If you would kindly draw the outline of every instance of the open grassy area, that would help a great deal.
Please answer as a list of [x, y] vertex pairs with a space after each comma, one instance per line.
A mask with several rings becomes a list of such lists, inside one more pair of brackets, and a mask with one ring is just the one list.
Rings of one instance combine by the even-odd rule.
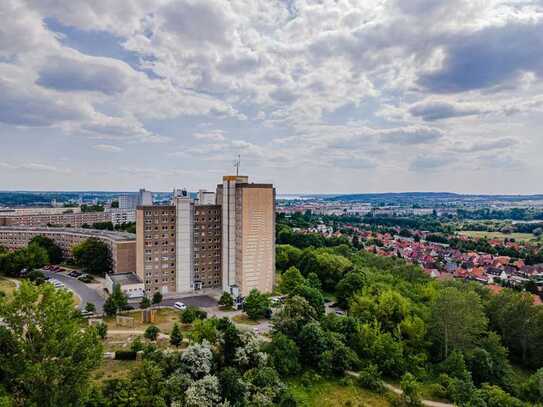
[[[182, 330], [186, 329], [180, 324], [179, 311], [169, 308], [161, 308], [156, 311], [157, 313], [156, 320], [153, 325], [157, 325], [162, 332], [167, 333], [171, 332], [173, 326], [177, 321], [181, 326]], [[141, 322], [142, 318], [142, 311], [133, 311], [135, 312], [123, 313], [122, 316], [134, 317], [134, 324], [133, 329], [137, 331], [145, 330], [150, 324], [145, 324]], [[117, 326], [115, 318], [107, 318], [106, 321], [109, 330], [128, 330], [131, 329], [127, 327]]]
[[467, 236], [475, 238], [480, 238], [485, 237], [489, 239], [506, 239], [504, 238], [510, 239], [514, 239], [517, 241], [527, 241], [534, 240], [535, 236], [530, 233], [513, 233], [507, 234], [500, 232], [473, 231], [459, 231], [458, 233], [461, 235]]
[[12, 296], [16, 288], [16, 284], [12, 281], [2, 278], [0, 278], [0, 291], [4, 293], [8, 298]]
[[373, 393], [360, 387], [355, 384], [345, 384], [338, 380], [323, 380], [315, 381], [307, 386], [303, 385], [299, 379], [288, 381], [288, 385], [299, 406], [304, 407], [311, 407], [315, 406], [324, 407], [351, 406], [349, 407], [387, 407], [392, 405], [385, 396]]
[[132, 371], [141, 366], [142, 361], [132, 361], [110, 360], [103, 360], [100, 367], [97, 368], [92, 374], [92, 380], [97, 383], [100, 383], [106, 380], [115, 379], [120, 379], [129, 377]]
[[248, 325], [258, 325], [259, 323], [259, 321], [255, 321], [250, 319], [249, 318], [246, 314], [240, 314], [233, 317], [232, 316], [232, 321], [236, 323]]

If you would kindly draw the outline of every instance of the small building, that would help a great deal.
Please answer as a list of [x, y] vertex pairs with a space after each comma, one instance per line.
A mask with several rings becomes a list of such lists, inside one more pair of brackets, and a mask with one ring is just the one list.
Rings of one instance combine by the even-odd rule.
[[119, 285], [121, 290], [129, 299], [140, 298], [144, 297], [145, 290], [143, 281], [134, 273], [119, 273], [115, 274], [106, 274], [105, 286], [110, 293], [112, 293], [115, 286]]

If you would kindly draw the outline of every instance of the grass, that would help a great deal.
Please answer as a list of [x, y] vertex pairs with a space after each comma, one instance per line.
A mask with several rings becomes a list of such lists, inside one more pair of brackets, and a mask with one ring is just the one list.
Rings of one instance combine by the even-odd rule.
[[481, 238], [485, 237], [489, 239], [514, 239], [517, 241], [530, 241], [535, 239], [534, 235], [530, 233], [513, 233], [507, 234], [500, 232], [473, 231], [459, 231], [458, 234], [466, 236], [476, 238]]
[[96, 383], [100, 383], [106, 380], [116, 379], [120, 379], [129, 377], [132, 372], [139, 367], [143, 363], [140, 361], [132, 361], [110, 360], [102, 360], [101, 366], [94, 371], [92, 375], [92, 380]]
[[339, 380], [324, 380], [312, 381], [310, 385], [304, 385], [299, 379], [295, 379], [288, 382], [288, 386], [297, 402], [300, 407], [314, 407], [312, 406], [327, 407], [347, 406], [356, 407], [387, 407], [391, 405], [386, 396], [377, 394], [362, 388], [348, 381], [344, 382]]
[[[172, 331], [173, 326], [176, 322], [180, 324], [179, 311], [168, 308], [161, 308], [156, 311], [157, 313], [155, 324], [162, 332], [168, 333]], [[128, 316], [134, 318], [134, 323], [133, 330], [138, 331], [145, 330], [150, 324], [145, 324], [141, 322], [142, 318], [142, 311], [133, 311], [135, 312], [126, 313], [121, 316]], [[130, 330], [131, 328], [127, 327], [117, 326], [115, 317], [111, 318], [107, 318], [106, 322], [110, 330]], [[181, 328], [184, 330], [182, 325]]]
[[16, 289], [16, 284], [12, 281], [2, 278], [0, 278], [0, 291], [4, 293], [8, 299], [9, 298], [12, 297], [14, 292]]
[[250, 325], [258, 325], [259, 323], [259, 321], [252, 320], [245, 314], [239, 314], [231, 318], [233, 322], [241, 324]]

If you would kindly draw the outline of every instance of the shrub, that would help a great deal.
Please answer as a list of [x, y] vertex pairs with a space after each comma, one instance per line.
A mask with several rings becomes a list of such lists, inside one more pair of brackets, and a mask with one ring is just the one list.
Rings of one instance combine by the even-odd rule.
[[362, 387], [379, 393], [383, 393], [385, 389], [384, 384], [382, 380], [381, 373], [376, 365], [370, 364], [360, 371], [359, 375], [358, 384]]
[[207, 312], [204, 311], [197, 307], [193, 306], [188, 306], [185, 310], [181, 312], [181, 316], [180, 317], [182, 322], [185, 323], [192, 323], [194, 320], [199, 319], [203, 319], [207, 318]]
[[160, 331], [161, 330], [157, 327], [153, 325], [150, 325], [145, 331], [144, 335], [146, 339], [153, 341], [155, 341], [157, 338]]
[[115, 354], [115, 359], [118, 360], [136, 360], [137, 356], [137, 352], [131, 351], [116, 351]]

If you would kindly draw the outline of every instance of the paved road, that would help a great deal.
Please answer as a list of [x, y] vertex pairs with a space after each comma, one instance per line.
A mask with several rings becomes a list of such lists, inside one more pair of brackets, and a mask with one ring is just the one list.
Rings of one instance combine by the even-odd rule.
[[89, 287], [84, 283], [76, 279], [61, 273], [57, 273], [48, 271], [44, 271], [45, 275], [60, 281], [67, 287], [74, 291], [81, 299], [80, 309], [84, 309], [86, 303], [93, 303], [96, 307], [96, 313], [103, 313], [104, 298], [99, 295], [97, 291]]

